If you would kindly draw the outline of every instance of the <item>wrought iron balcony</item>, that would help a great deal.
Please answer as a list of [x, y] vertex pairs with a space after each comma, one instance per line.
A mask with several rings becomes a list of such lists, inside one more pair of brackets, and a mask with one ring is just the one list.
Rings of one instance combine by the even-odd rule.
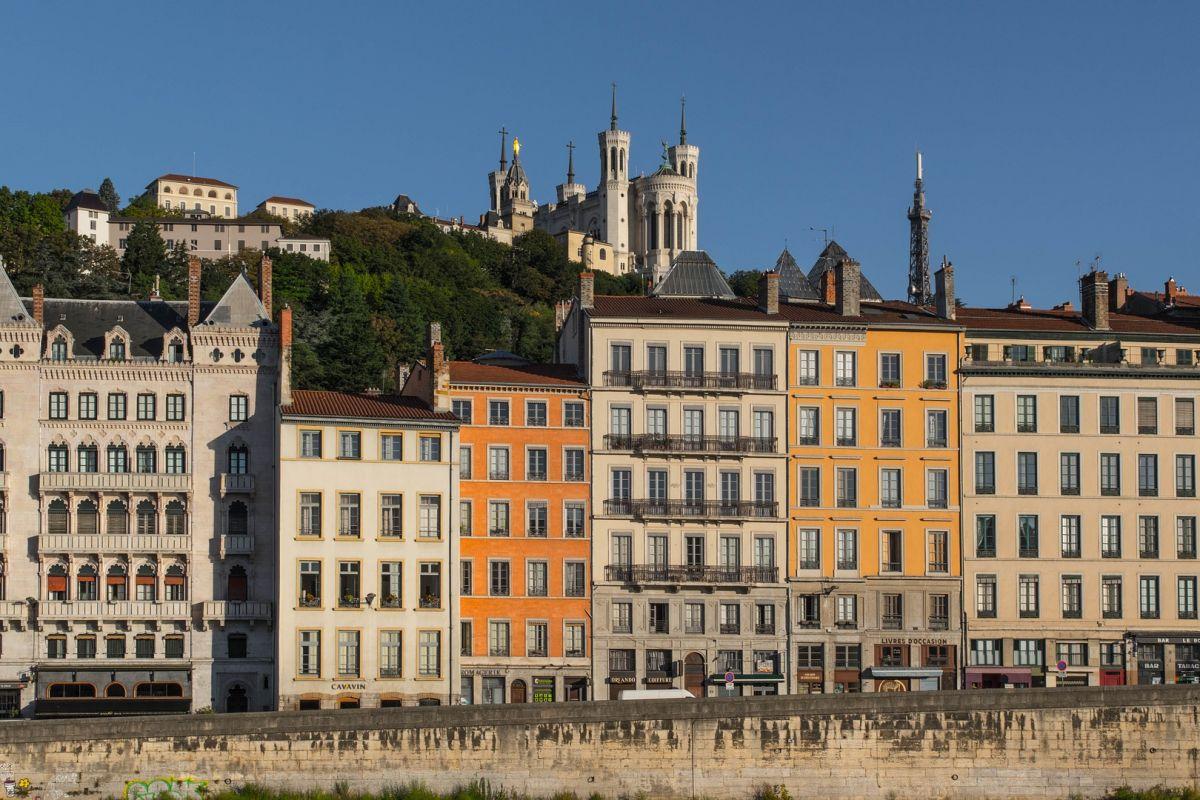
[[190, 536], [183, 535], [105, 534], [42, 534], [37, 537], [38, 553], [44, 553], [185, 553], [191, 550]]
[[609, 515], [632, 517], [640, 519], [653, 518], [734, 519], [751, 519], [762, 518], [773, 519], [778, 517], [778, 503], [774, 501], [726, 501], [680, 500], [614, 499], [605, 501], [605, 513]]
[[771, 453], [777, 452], [777, 439], [773, 437], [692, 435], [670, 435], [648, 434], [633, 435], [621, 434], [610, 434], [605, 436], [605, 448], [609, 450], [623, 450], [638, 453]]
[[190, 473], [150, 473], [128, 472], [123, 473], [103, 472], [42, 472], [39, 476], [38, 487], [42, 491], [115, 491], [156, 492], [186, 492], [190, 490], [192, 477]]
[[778, 568], [772, 567], [739, 566], [735, 567], [644, 565], [608, 565], [606, 569], [606, 580], [632, 584], [682, 584], [687, 583], [722, 584], [778, 583]]
[[637, 391], [672, 390], [695, 391], [774, 391], [777, 387], [776, 375], [761, 375], [753, 373], [694, 372], [676, 371], [605, 371], [604, 376], [605, 387], [627, 387]]

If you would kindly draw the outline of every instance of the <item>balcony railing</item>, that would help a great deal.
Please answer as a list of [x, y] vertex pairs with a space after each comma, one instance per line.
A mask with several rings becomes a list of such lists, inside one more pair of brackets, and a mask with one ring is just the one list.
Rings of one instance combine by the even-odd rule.
[[902, 618], [900, 614], [892, 614], [886, 613], [882, 615], [882, 629], [889, 630], [898, 630], [902, 628]]
[[41, 491], [128, 491], [151, 492], [185, 492], [190, 489], [192, 477], [190, 473], [148, 473], [130, 472], [124, 473], [102, 472], [44, 472], [39, 475], [38, 486]]
[[756, 623], [755, 628], [755, 633], [758, 635], [773, 635], [775, 632], [775, 627], [774, 623]]
[[740, 634], [741, 628], [740, 623], [720, 623], [719, 628], [719, 633], [726, 635], [735, 635]]
[[254, 548], [254, 537], [249, 534], [223, 534], [221, 537], [221, 553], [223, 556], [228, 555], [248, 555], [253, 554]]
[[933, 631], [944, 631], [949, 629], [949, 618], [946, 616], [930, 616], [928, 623], [929, 629]]
[[153, 553], [187, 553], [191, 548], [190, 537], [186, 535], [96, 534], [40, 534], [38, 538], [38, 553], [113, 553], [138, 552]]
[[774, 391], [777, 387], [776, 375], [762, 375], [751, 373], [694, 372], [672, 371], [605, 371], [604, 376], [605, 385], [611, 387], [627, 387], [637, 391], [664, 389], [711, 391]]
[[16, 601], [0, 601], [0, 624], [6, 621], [14, 620], [23, 622], [27, 620], [29, 612], [28, 607], [24, 602]]
[[203, 615], [206, 620], [221, 622], [233, 620], [238, 621], [270, 621], [272, 617], [272, 603], [265, 601], [206, 601], [203, 605]]
[[643, 453], [655, 452], [674, 453], [710, 452], [715, 453], [775, 453], [777, 446], [777, 438], [771, 437], [693, 435], [672, 435], [644, 434], [638, 435], [610, 434], [605, 436], [605, 447], [609, 450], [622, 450]]
[[731, 501], [615, 499], [605, 501], [605, 513], [609, 515], [639, 518], [689, 518], [712, 519], [778, 518], [778, 503], [774, 501]]
[[38, 616], [42, 619], [90, 620], [108, 618], [160, 620], [165, 619], [188, 619], [191, 615], [190, 604], [186, 601], [44, 601], [38, 605]]
[[778, 581], [778, 568], [772, 567], [739, 566], [735, 567], [640, 565], [610, 565], [606, 567], [606, 580], [634, 584], [682, 584], [686, 583], [725, 584], [774, 583]]
[[253, 494], [255, 490], [254, 476], [249, 474], [241, 474], [221, 473], [220, 490], [222, 495], [239, 494]]

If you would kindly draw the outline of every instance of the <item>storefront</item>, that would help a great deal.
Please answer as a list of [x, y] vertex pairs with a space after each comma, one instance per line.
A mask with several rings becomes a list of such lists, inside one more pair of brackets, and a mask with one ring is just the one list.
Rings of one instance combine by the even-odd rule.
[[621, 691], [637, 689], [636, 676], [633, 671], [613, 671], [608, 678], [609, 689], [608, 694], [608, 700], [619, 700]]
[[1032, 669], [1026, 668], [1008, 668], [1000, 666], [967, 667], [965, 679], [968, 688], [1030, 688], [1033, 683]]
[[531, 700], [535, 703], [551, 703], [556, 701], [556, 682], [554, 676], [536, 676], [532, 678], [532, 687]]
[[1159, 685], [1165, 682], [1165, 645], [1158, 643], [1144, 643], [1139, 640], [1137, 644], [1137, 661], [1138, 675], [1137, 684], [1142, 685]]
[[799, 669], [796, 674], [796, 693], [801, 694], [821, 694], [824, 690], [824, 671], [821, 669]]
[[856, 669], [834, 669], [834, 693], [856, 693], [862, 691], [861, 674], [860, 670]]
[[940, 688], [943, 673], [940, 668], [930, 667], [885, 667], [873, 666], [866, 671], [865, 676], [873, 681], [873, 691], [878, 692], [932, 691]]
[[174, 714], [191, 712], [191, 670], [172, 669], [98, 670], [41, 670], [37, 671], [34, 716], [40, 718], [88, 716]]
[[726, 680], [728, 674], [713, 674], [708, 679], [708, 684], [716, 688], [716, 696], [723, 697], [778, 695], [784, 679], [784, 675], [777, 673], [759, 673], [734, 673], [732, 682]]

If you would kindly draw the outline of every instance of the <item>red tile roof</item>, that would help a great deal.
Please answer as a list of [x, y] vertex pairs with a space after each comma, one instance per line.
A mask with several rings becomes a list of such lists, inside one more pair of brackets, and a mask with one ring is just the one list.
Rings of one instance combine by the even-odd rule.
[[222, 186], [230, 188], [237, 189], [237, 186], [217, 179], [171, 173], [160, 176], [151, 182], [151, 186], [155, 181], [170, 181], [201, 184]]
[[312, 208], [316, 207], [311, 203], [302, 199], [280, 196], [272, 196], [267, 198], [259, 204], [261, 206], [266, 203], [271, 202], [276, 202], [285, 204], [306, 206]]
[[[1195, 307], [1200, 307], [1200, 295], [1182, 294], [1177, 294], [1174, 299], [1174, 304], [1178, 306]], [[1159, 303], [1168, 303], [1166, 296], [1163, 292], [1155, 292], [1135, 291], [1134, 294], [1147, 298]]]
[[[1107, 333], [1095, 331], [1085, 323], [1079, 311], [1031, 309], [1023, 310], [1003, 309], [959, 308], [956, 319], [969, 330], [993, 330], [1072, 333]], [[1110, 333], [1177, 335], [1197, 336], [1195, 329], [1162, 320], [1133, 315], [1109, 312]]]
[[471, 361], [451, 361], [449, 365], [451, 382], [457, 384], [530, 385], [584, 387], [584, 382], [576, 375], [576, 367], [572, 365], [542, 364], [512, 365], [482, 364]]
[[780, 303], [779, 315], [769, 315], [758, 308], [756, 301], [745, 298], [730, 299], [623, 296], [595, 296], [592, 316], [601, 317], [657, 318], [667, 317], [681, 319], [733, 321], [821, 323], [832, 324], [907, 324], [917, 326], [933, 325], [954, 326], [957, 322], [940, 318], [928, 310], [899, 301], [862, 302], [860, 315], [855, 317], [838, 315], [834, 306], [820, 303]]
[[329, 418], [433, 420], [457, 422], [458, 418], [448, 412], [436, 412], [420, 399], [415, 397], [392, 395], [371, 395], [329, 391], [307, 390], [295, 390], [292, 394], [292, 404], [282, 407], [282, 414], [286, 416], [304, 416]]

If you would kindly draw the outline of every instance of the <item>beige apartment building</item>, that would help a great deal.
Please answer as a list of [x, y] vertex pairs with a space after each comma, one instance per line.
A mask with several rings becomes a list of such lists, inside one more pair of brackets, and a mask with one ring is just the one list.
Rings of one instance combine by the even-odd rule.
[[778, 313], [778, 293], [762, 305], [736, 298], [715, 264], [702, 252], [685, 252], [651, 296], [594, 296], [593, 275], [586, 272], [560, 332], [558, 361], [578, 365], [592, 391], [591, 459], [593, 526], [593, 697], [615, 699], [624, 689], [685, 688], [697, 696], [782, 693], [786, 691], [787, 591], [782, 565], [786, 548], [785, 370], [788, 323]]
[[266, 710], [274, 707], [274, 468], [278, 333], [269, 316], [270, 262], [265, 259], [260, 277], [265, 304], [242, 275], [235, 279], [218, 303], [200, 303], [200, 259], [191, 259], [187, 303], [46, 298], [37, 286], [31, 299], [18, 298], [6, 275], [0, 274], [0, 410], [4, 532], [0, 542], [0, 711], [40, 717]]
[[959, 309], [958, 320], [966, 327], [966, 351], [960, 365], [963, 469], [964, 590], [969, 638], [966, 684], [972, 687], [1194, 682], [1200, 674], [1200, 624], [1197, 620], [1196, 460], [1200, 445], [1195, 426], [1195, 407], [1200, 388], [1200, 332], [1171, 321], [1125, 314], [1129, 294], [1123, 275], [1109, 282], [1105, 273], [1093, 271], [1081, 279], [1082, 309], [1067, 304], [1048, 310], [1033, 309], [1022, 301], [1002, 309]]
[[[452, 703], [454, 601], [451, 592], [458, 499], [458, 419], [446, 410], [436, 410], [419, 398], [290, 389], [285, 379], [280, 414], [280, 609], [278, 625], [280, 709], [357, 708]], [[283, 334], [285, 361], [290, 358], [290, 310], [284, 309]]]
[[304, 199], [279, 196], [272, 196], [259, 203], [256, 210], [297, 222], [311, 216], [315, 211], [315, 206]]
[[238, 186], [216, 179], [167, 173], [153, 180], [146, 187], [146, 192], [152, 196], [160, 208], [182, 211], [202, 211], [215, 217], [238, 218]]

